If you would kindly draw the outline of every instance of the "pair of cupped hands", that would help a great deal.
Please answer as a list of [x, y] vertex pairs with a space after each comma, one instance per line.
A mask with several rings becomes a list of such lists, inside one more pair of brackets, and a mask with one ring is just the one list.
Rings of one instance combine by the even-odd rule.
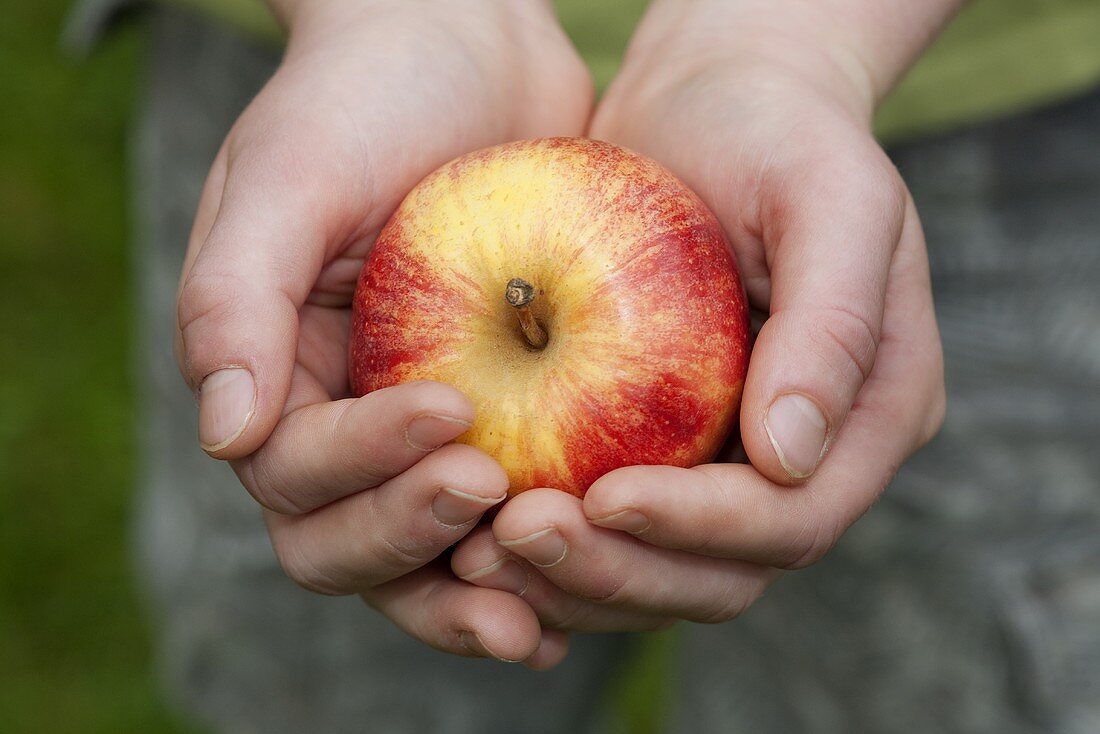
[[[440, 650], [549, 668], [566, 658], [570, 632], [657, 630], [679, 619], [720, 623], [744, 611], [781, 572], [816, 562], [874, 501], [904, 460], [937, 431], [944, 412], [942, 359], [932, 305], [924, 241], [913, 204], [899, 176], [868, 130], [875, 93], [848, 59], [771, 27], [722, 18], [722, 4], [655, 2], [639, 28], [618, 77], [596, 108], [589, 73], [556, 21], [548, 1], [466, 0], [459, 2], [320, 0], [285, 13], [290, 36], [283, 64], [230, 131], [204, 186], [182, 274], [177, 351], [185, 380], [199, 395], [199, 440], [209, 455], [228, 461], [263, 511], [275, 551], [287, 574], [304, 587], [326, 594], [357, 594], [407, 633]], [[422, 177], [454, 156], [513, 139], [583, 135], [614, 142], [658, 160], [685, 181], [714, 210], [732, 242], [752, 306], [767, 316], [755, 342], [739, 418], [743, 447], [751, 464], [728, 461], [690, 468], [627, 466], [598, 479], [582, 500], [554, 489], [533, 489], [508, 501], [490, 523], [478, 520], [507, 498], [508, 480], [497, 462], [472, 447], [452, 442], [476, 419], [470, 401], [448, 385], [420, 381], [351, 398], [346, 363], [350, 300], [364, 258], [392, 210]]]

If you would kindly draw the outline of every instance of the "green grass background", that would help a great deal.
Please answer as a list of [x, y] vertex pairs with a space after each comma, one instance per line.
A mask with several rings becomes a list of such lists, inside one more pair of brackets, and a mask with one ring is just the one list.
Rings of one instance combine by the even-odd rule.
[[159, 700], [151, 673], [150, 634], [132, 581], [127, 546], [135, 457], [130, 361], [133, 301], [128, 278], [128, 222], [125, 148], [141, 53], [141, 29], [132, 24], [113, 34], [88, 61], [78, 62], [59, 53], [58, 40], [68, 0], [5, 3], [0, 31], [0, 560], [0, 732], [68, 734], [186, 731]]

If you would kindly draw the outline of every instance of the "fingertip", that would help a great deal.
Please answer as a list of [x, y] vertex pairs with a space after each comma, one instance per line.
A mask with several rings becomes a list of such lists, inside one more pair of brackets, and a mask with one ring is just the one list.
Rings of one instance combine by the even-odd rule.
[[498, 539], [513, 539], [541, 531], [554, 524], [556, 520], [569, 517], [575, 514], [583, 515], [581, 499], [557, 489], [538, 488], [525, 491], [513, 497], [502, 506], [492, 524], [494, 536]]
[[473, 582], [493, 572], [494, 567], [499, 567], [507, 558], [507, 553], [497, 544], [491, 528], [487, 525], [482, 525], [473, 530], [455, 546], [450, 559], [451, 569], [458, 578], [468, 582]]
[[622, 468], [609, 473], [593, 484], [584, 500], [584, 513], [589, 522], [600, 527], [636, 534], [644, 533], [652, 527], [654, 518], [658, 518], [664, 514], [662, 504], [676, 501], [677, 494], [689, 490], [696, 482], [698, 478], [692, 469], [670, 466], [635, 466]]
[[646, 483], [651, 472], [660, 468], [628, 466], [611, 471], [595, 481], [586, 492], [582, 505], [586, 518], [593, 522], [632, 508], [633, 500], [632, 492]]
[[469, 492], [449, 487], [443, 487], [436, 492], [430, 503], [431, 514], [442, 529], [452, 532], [460, 531], [478, 520], [494, 506], [505, 499], [505, 494], [494, 497], [486, 497], [479, 492]]
[[253, 361], [216, 369], [204, 377], [196, 393], [198, 408], [198, 427], [197, 442], [200, 448], [212, 458], [231, 461], [245, 458], [253, 454], [267, 442], [287, 412], [291, 411], [294, 365], [288, 365], [287, 373], [261, 366]]
[[743, 406], [741, 419], [743, 448], [750, 463], [763, 477], [777, 484], [795, 486], [803, 484], [813, 476], [827, 454], [831, 437], [835, 430], [819, 401], [800, 391], [786, 389], [774, 396]]
[[230, 367], [217, 370], [204, 377], [198, 392], [199, 402], [198, 437], [201, 448], [212, 456], [233, 455], [232, 446], [248, 428], [256, 412], [256, 383], [251, 371], [243, 367]]
[[541, 643], [542, 630], [534, 611], [519, 597], [504, 591], [478, 588], [474, 590], [465, 607], [465, 624], [460, 623], [459, 636], [462, 646], [476, 655], [514, 663], [526, 660], [536, 653]]
[[182, 285], [178, 306], [180, 325], [176, 346], [180, 368], [186, 382], [196, 393], [199, 408], [197, 441], [203, 450], [217, 459], [236, 459], [250, 454], [262, 445], [282, 416], [291, 388], [298, 331], [297, 307], [284, 295], [267, 296], [237, 275], [213, 271], [222, 263], [208, 264], [201, 268], [198, 263]]
[[445, 383], [427, 380], [418, 380], [384, 388], [375, 393], [382, 393], [389, 391], [400, 393], [402, 402], [406, 405], [411, 414], [431, 414], [445, 416], [462, 423], [470, 424], [475, 420], [476, 410], [469, 398], [455, 387]]
[[539, 647], [530, 657], [523, 661], [524, 665], [532, 670], [541, 671], [550, 670], [564, 661], [568, 655], [570, 644], [570, 635], [563, 631], [551, 629], [543, 629]]
[[[788, 486], [802, 484], [815, 473], [826, 453], [829, 439], [836, 427], [833, 418], [846, 412], [848, 401], [855, 397], [855, 384], [844, 385], [828, 378], [836, 373], [818, 354], [828, 353], [798, 339], [804, 320], [789, 314], [777, 314], [766, 323], [757, 344], [746, 380], [739, 421], [743, 449], [751, 465], [769, 481]], [[811, 349], [816, 356], [806, 359], [794, 359], [800, 348]]]
[[485, 500], [502, 501], [506, 498], [509, 487], [509, 480], [506, 472], [497, 461], [480, 449], [462, 443], [453, 443], [437, 449], [430, 458], [440, 466], [438, 477], [439, 485], [473, 494]]
[[789, 480], [802, 481], [813, 474], [825, 453], [828, 428], [828, 422], [822, 409], [812, 398], [797, 392], [785, 392], [774, 399], [764, 415], [763, 427], [776, 458]]
[[[443, 383], [431, 381], [414, 381], [389, 387], [370, 393], [372, 406], [380, 404], [389, 405], [404, 415], [404, 437], [409, 446], [417, 451], [430, 452], [459, 437], [471, 427], [475, 416], [474, 406], [468, 398], [454, 387]], [[372, 411], [363, 417], [370, 422], [377, 419]]]

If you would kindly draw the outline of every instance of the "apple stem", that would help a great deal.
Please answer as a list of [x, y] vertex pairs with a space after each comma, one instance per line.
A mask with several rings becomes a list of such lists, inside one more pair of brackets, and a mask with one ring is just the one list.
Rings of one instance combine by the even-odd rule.
[[529, 305], [535, 298], [535, 288], [528, 282], [520, 278], [513, 278], [506, 284], [505, 298], [516, 310], [523, 334], [530, 346], [536, 349], [541, 349], [545, 347], [548, 341], [548, 336], [543, 328], [539, 325], [531, 311]]

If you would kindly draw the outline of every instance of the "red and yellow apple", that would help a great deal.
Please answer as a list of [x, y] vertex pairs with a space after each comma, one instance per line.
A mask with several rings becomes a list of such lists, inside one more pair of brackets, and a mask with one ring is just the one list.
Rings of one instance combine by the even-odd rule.
[[459, 440], [484, 450], [507, 470], [513, 494], [535, 487], [553, 487], [581, 496], [595, 479], [614, 468], [637, 464], [696, 465], [713, 457], [735, 422], [748, 359], [748, 324], [745, 294], [725, 237], [715, 217], [695, 194], [659, 164], [611, 144], [581, 138], [555, 138], [511, 143], [462, 156], [427, 176], [403, 201], [381, 233], [362, 270], [353, 302], [349, 366], [352, 389], [359, 395], [407, 381], [426, 379], [449, 383], [470, 397], [477, 410], [476, 422]]

